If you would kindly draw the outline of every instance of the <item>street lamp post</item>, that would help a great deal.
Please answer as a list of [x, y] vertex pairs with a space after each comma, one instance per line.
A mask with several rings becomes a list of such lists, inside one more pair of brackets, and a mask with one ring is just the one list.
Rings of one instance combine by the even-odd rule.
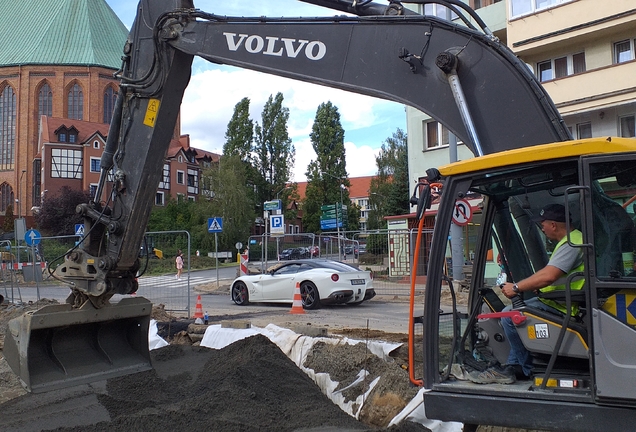
[[322, 171], [321, 173], [329, 176], [340, 181], [340, 198], [341, 196], [340, 205], [340, 209], [336, 204], [336, 222], [338, 242], [338, 255], [339, 255], [338, 259], [341, 260], [341, 244], [340, 225], [338, 216], [340, 212], [340, 220], [344, 221], [344, 214], [342, 213], [343, 201], [343, 190], [347, 187], [342, 183], [343, 177], [338, 177], [331, 174], [327, 172]]
[[22, 215], [21, 216], [22, 199], [21, 194], [22, 190], [21, 186], [24, 175], [27, 171], [22, 169], [18, 185], [18, 198], [16, 202], [18, 206], [18, 219], [21, 219]]
[[[279, 252], [280, 246], [280, 239], [277, 235], [276, 240], [276, 259], [279, 260], [280, 250]], [[291, 189], [293, 188], [290, 186], [286, 186], [280, 190], [276, 193], [276, 200], [280, 200], [279, 199], [280, 194], [286, 190]], [[282, 207], [282, 201], [281, 203], [281, 209], [279, 210], [280, 214], [284, 214], [284, 210]]]
[[[374, 206], [375, 210], [375, 215], [376, 229], [380, 227], [379, 219], [380, 220], [379, 206], [375, 202]], [[383, 198], [386, 203], [387, 197], [379, 193], [375, 192], [371, 192], [370, 195], [374, 195], [378, 197]]]

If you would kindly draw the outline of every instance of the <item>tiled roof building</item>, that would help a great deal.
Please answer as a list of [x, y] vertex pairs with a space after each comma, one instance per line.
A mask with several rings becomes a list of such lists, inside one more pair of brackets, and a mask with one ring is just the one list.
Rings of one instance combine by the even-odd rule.
[[[104, 0], [29, 0], [0, 2], [0, 35], [3, 45], [0, 55], [0, 216], [12, 203], [15, 216], [32, 216], [32, 207], [38, 207], [43, 193], [56, 193], [62, 185], [90, 190], [98, 182], [93, 175], [106, 138], [118, 90], [118, 82], [114, 75], [121, 65], [122, 50], [129, 32]], [[185, 195], [192, 199], [197, 195], [200, 169], [215, 158], [213, 154], [190, 148], [188, 136], [181, 136], [178, 124], [171, 147], [166, 157], [168, 168], [164, 167], [164, 178], [172, 181], [157, 192], [174, 196]]]

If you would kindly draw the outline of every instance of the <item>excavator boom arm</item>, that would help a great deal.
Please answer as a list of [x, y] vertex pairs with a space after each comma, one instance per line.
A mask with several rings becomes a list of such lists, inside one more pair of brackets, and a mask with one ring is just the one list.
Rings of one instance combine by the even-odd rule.
[[[555, 106], [528, 68], [482, 26], [462, 25], [409, 12], [397, 0], [384, 5], [364, 0], [307, 0], [303, 1], [358, 15], [323, 18], [229, 18], [198, 11], [190, 0], [141, 0], [124, 52], [119, 94], [101, 162], [102, 173], [96, 197], [108, 196], [105, 202], [90, 202], [79, 207], [87, 232], [80, 246], [68, 252], [64, 263], [57, 268], [56, 275], [73, 286], [67, 307], [37, 311], [37, 325], [31, 315], [12, 325], [12, 337], [8, 339], [9, 364], [29, 389], [40, 391], [150, 368], [146, 341], [150, 303], [140, 297], [119, 307], [108, 302], [113, 295], [136, 293], [139, 250], [161, 178], [166, 152], [173, 137], [183, 95], [189, 81], [191, 63], [195, 55], [216, 63], [232, 65], [400, 102], [426, 112], [456, 134], [476, 155], [571, 138]], [[78, 355], [74, 335], [82, 334], [84, 355]], [[439, 0], [444, 4], [460, 4], [455, 0]], [[124, 306], [126, 319], [117, 320]], [[470, 24], [472, 17], [464, 17], [463, 22]]]

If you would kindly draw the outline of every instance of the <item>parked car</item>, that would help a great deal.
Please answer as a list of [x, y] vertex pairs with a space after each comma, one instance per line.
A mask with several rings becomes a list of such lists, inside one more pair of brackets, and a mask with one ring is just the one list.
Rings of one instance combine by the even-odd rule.
[[352, 245], [350, 246], [345, 246], [344, 251], [345, 255], [356, 257], [358, 256], [359, 252], [358, 246], [354, 246]]
[[315, 259], [311, 260], [297, 260], [287, 263], [279, 263], [263, 274], [242, 276], [233, 281], [231, 288], [231, 299], [238, 305], [246, 305], [252, 302], [287, 303], [292, 305], [295, 286], [299, 283], [303, 307], [307, 309], [315, 309], [322, 305], [335, 304], [360, 304], [364, 301], [372, 299], [376, 294], [372, 284], [372, 277], [370, 271], [362, 271], [350, 265], [330, 260]]
[[291, 260], [308, 258], [310, 257], [310, 253], [308, 249], [304, 247], [296, 247], [298, 248], [287, 249], [283, 250], [279, 255], [279, 260]]

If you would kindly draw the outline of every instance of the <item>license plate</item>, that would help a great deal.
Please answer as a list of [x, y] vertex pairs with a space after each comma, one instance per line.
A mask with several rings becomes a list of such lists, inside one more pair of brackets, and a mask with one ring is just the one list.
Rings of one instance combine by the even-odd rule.
[[353, 279], [352, 281], [351, 279], [351, 284], [354, 285], [364, 285], [365, 283], [365, 279]]

